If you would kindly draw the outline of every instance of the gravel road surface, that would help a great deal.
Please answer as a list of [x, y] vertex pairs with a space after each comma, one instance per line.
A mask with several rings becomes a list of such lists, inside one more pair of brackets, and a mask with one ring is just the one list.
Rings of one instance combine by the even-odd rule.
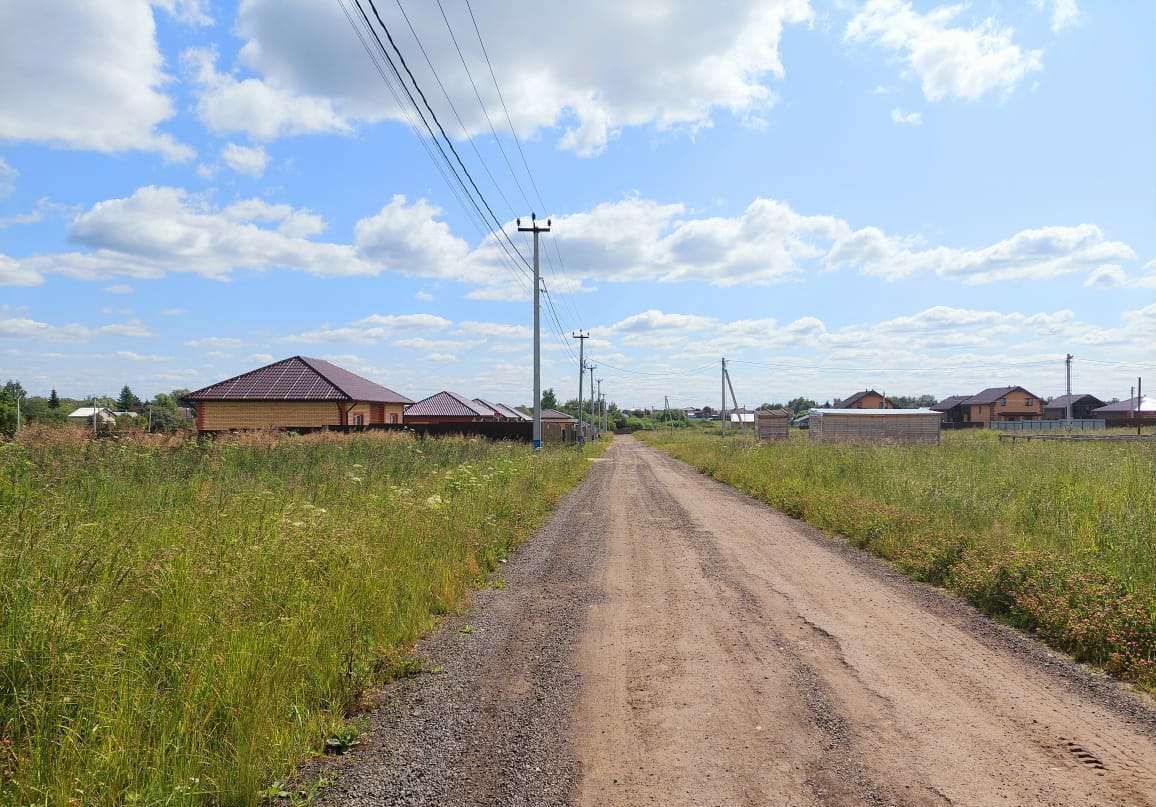
[[362, 746], [325, 766], [334, 782], [324, 803], [360, 805], [994, 805], [1156, 805], [1156, 714], [1143, 699], [928, 588], [911, 583], [884, 565], [637, 442], [621, 436], [541, 532], [515, 553], [504, 570], [505, 590], [478, 593], [468, 614], [450, 619], [418, 649], [445, 673], [415, 677], [390, 688]]

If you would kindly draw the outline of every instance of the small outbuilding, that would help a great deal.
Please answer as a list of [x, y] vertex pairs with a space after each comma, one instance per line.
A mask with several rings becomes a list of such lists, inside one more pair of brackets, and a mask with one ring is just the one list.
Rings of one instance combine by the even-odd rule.
[[573, 442], [576, 438], [577, 418], [568, 414], [554, 409], [543, 409], [541, 413], [542, 435], [543, 442]]
[[776, 409], [760, 409], [755, 413], [756, 435], [760, 441], [787, 439], [789, 435], [789, 428], [791, 413], [785, 409], [780, 408]]
[[810, 410], [809, 429], [810, 439], [819, 442], [874, 442], [939, 444], [942, 413], [932, 409], [817, 409]]

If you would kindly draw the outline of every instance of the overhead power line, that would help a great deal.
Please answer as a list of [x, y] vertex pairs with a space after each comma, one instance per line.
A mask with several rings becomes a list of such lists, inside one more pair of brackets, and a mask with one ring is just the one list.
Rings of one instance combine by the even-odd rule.
[[[378, 10], [374, 0], [367, 0], [377, 22], [390, 44], [391, 49], [407, 75], [410, 83], [421, 99], [426, 111], [441, 135], [442, 140], [449, 149], [477, 198], [475, 205], [479, 204], [484, 207], [495, 227], [494, 238], [503, 250], [510, 254], [510, 249], [528, 270], [532, 268], [505, 231], [502, 223], [493, 212], [492, 208], [465, 165], [415, 77]], [[404, 91], [450, 168], [457, 176], [457, 172], [417, 102], [381, 39], [373, 28], [361, 5], [361, 0], [354, 0], [370, 28], [374, 37], [388, 61]], [[503, 237], [498, 239], [498, 232]]]

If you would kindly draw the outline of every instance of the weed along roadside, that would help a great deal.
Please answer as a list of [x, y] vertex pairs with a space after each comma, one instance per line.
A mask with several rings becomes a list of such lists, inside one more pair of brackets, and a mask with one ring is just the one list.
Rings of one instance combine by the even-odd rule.
[[830, 445], [799, 439], [768, 444], [710, 433], [640, 432], [643, 441], [791, 515], [848, 538], [852, 544], [885, 558], [914, 579], [947, 588], [990, 615], [1033, 633], [1051, 646], [1156, 692], [1156, 453], [1148, 445], [1036, 444], [1015, 447], [997, 442], [996, 435], [974, 432], [947, 435], [940, 446]]
[[444, 613], [456, 609], [497, 563], [541, 524], [559, 498], [579, 481], [604, 445], [548, 448], [536, 456], [526, 445], [455, 438], [425, 440], [391, 434], [283, 436], [254, 434], [209, 443], [148, 438], [105, 442], [28, 434], [19, 441], [0, 445], [0, 781], [0, 802], [26, 804], [254, 804], [301, 759], [335, 742], [353, 742], [348, 720], [365, 690], [407, 669], [406, 648]]

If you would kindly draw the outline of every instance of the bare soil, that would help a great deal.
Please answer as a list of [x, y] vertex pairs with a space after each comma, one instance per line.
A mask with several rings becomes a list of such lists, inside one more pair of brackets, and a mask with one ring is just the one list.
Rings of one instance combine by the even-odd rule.
[[[331, 803], [377, 804], [784, 805], [1156, 805], [1156, 714], [1150, 702], [934, 590], [911, 583], [882, 564], [633, 440], [620, 437], [544, 530], [515, 555], [506, 573], [507, 590], [479, 596], [472, 613], [451, 620], [420, 649], [447, 673], [414, 679], [390, 690], [365, 745], [332, 768]], [[478, 628], [462, 635], [464, 621]]]

